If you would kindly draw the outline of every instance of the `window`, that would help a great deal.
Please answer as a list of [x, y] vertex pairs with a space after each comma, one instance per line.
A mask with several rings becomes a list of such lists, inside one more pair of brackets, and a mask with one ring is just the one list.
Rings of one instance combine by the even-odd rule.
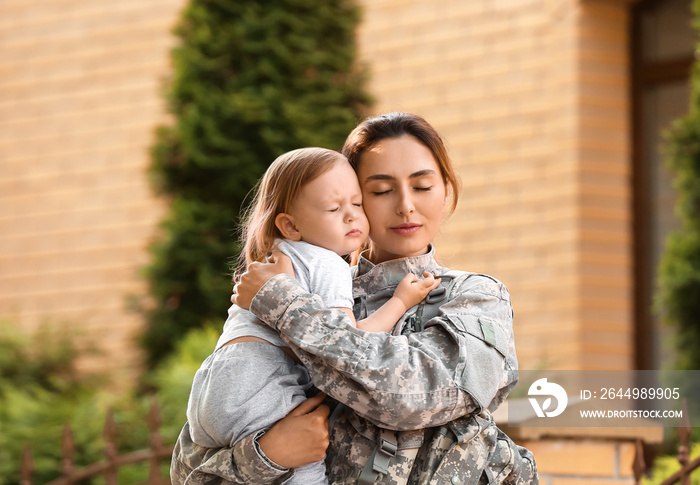
[[635, 251], [635, 344], [637, 369], [657, 369], [671, 362], [670, 331], [660, 323], [651, 309], [656, 289], [657, 269], [669, 233], [681, 225], [673, 211], [676, 195], [672, 186], [672, 176], [665, 166], [662, 150], [665, 132], [674, 120], [687, 113], [689, 105], [689, 83], [690, 71], [694, 58], [696, 35], [691, 25], [692, 16], [691, 0], [646, 0], [634, 7], [633, 22], [633, 141]]

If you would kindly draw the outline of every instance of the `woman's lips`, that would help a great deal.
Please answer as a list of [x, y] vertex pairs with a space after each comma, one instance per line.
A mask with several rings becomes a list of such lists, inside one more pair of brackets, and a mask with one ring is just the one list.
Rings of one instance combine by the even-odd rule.
[[418, 231], [422, 226], [419, 224], [410, 223], [406, 223], [398, 226], [391, 227], [390, 229], [394, 232], [400, 235], [404, 236], [411, 235]]

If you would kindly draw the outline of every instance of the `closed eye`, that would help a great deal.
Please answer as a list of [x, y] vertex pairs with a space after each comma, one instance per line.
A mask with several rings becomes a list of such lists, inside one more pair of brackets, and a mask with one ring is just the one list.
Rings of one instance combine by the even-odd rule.
[[430, 191], [432, 188], [432, 186], [427, 186], [429, 187], [415, 187], [414, 190], [419, 191]]
[[336, 208], [330, 209], [329, 208], [328, 212], [337, 212], [339, 209], [339, 207], [334, 207]]
[[373, 195], [378, 196], [382, 195], [387, 194], [392, 191], [391, 190], [391, 189], [388, 190], [376, 192], [373, 192]]

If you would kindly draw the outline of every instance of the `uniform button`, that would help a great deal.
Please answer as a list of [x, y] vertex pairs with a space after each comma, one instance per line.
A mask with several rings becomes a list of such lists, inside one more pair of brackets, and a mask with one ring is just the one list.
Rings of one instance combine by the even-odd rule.
[[454, 476], [451, 478], [451, 482], [453, 485], [457, 485], [460, 481], [458, 476]]

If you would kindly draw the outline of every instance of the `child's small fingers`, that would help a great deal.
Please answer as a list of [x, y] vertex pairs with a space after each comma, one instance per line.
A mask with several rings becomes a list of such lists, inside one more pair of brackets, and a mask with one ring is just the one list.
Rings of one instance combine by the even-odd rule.
[[417, 278], [416, 277], [413, 273], [408, 273], [403, 277], [402, 281], [414, 282]]
[[430, 278], [426, 278], [419, 280], [418, 283], [424, 291], [428, 291], [433, 289], [436, 285], [436, 281], [434, 279]]

